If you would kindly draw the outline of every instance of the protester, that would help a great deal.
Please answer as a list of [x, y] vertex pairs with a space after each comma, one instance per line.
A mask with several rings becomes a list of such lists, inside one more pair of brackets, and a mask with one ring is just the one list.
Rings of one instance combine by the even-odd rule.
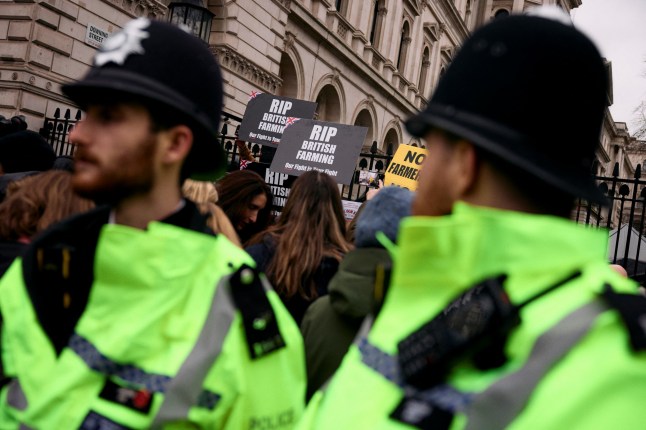
[[0, 174], [34, 171], [45, 171], [51, 168], [56, 158], [56, 156], [51, 146], [38, 133], [28, 130], [24, 130], [5, 135], [0, 140]]
[[79, 197], [73, 191], [71, 185], [71, 173], [62, 171], [49, 171], [30, 176], [9, 185], [9, 195], [0, 205], [0, 277], [5, 273], [12, 261], [22, 253], [31, 239], [51, 225], [75, 214], [85, 212], [93, 208], [95, 204], [90, 200]]
[[419, 177], [419, 185], [413, 205], [413, 216], [402, 222], [386, 300], [371, 327], [369, 323], [326, 389], [315, 394], [301, 428], [334, 429], [390, 429], [413, 428], [438, 429], [584, 429], [641, 428], [646, 420], [642, 399], [646, 397], [646, 337], [639, 324], [646, 318], [646, 299], [636, 295], [636, 284], [615, 272], [607, 262], [607, 230], [583, 228], [567, 217], [578, 197], [594, 202], [606, 201], [589, 174], [597, 145], [607, 100], [608, 81], [603, 61], [593, 43], [569, 24], [539, 16], [512, 16], [487, 23], [465, 42], [439, 83], [425, 110], [407, 122], [408, 133], [425, 139], [429, 152]]
[[35, 132], [22, 129], [27, 124], [19, 117], [14, 117], [9, 121], [0, 116], [0, 129], [7, 134], [0, 133], [0, 202], [4, 199], [6, 190], [10, 183], [51, 168], [56, 157], [54, 151], [44, 138]]
[[73, 172], [73, 158], [69, 156], [61, 155], [63, 156], [58, 156], [55, 160], [52, 166], [53, 171], [54, 170], [62, 170], [66, 171]]
[[327, 294], [327, 285], [338, 269], [339, 262], [352, 246], [345, 240], [345, 221], [338, 186], [329, 175], [316, 171], [308, 171], [295, 180], [283, 211], [276, 224], [250, 241], [250, 246], [245, 248], [255, 261], [259, 270], [264, 271], [296, 322], [300, 323], [309, 304], [318, 297]]
[[13, 133], [22, 131], [27, 130], [28, 126], [26, 119], [24, 115], [17, 115], [10, 118], [7, 118], [0, 114], [0, 138]]
[[347, 254], [341, 262], [339, 269], [329, 283], [329, 294], [316, 300], [308, 309], [301, 324], [305, 347], [308, 379], [308, 398], [328, 380], [337, 369], [358, 331], [364, 318], [373, 310], [373, 300], [376, 275], [378, 270], [384, 271], [390, 268], [391, 260], [388, 252], [377, 236], [381, 234], [390, 242], [395, 242], [399, 224], [402, 218], [410, 214], [413, 193], [403, 188], [393, 187], [385, 187], [372, 199], [365, 204], [361, 213], [356, 216], [355, 249]]
[[253, 427], [255, 422], [279, 422], [287, 430], [301, 414], [305, 388], [302, 343], [298, 329], [274, 293], [246, 263], [254, 264], [250, 257], [221, 235], [214, 236], [194, 204], [182, 198], [180, 184], [185, 177], [213, 180], [224, 170], [227, 160], [216, 138], [222, 103], [222, 78], [214, 57], [202, 40], [171, 24], [141, 18], [127, 23], [95, 53], [94, 66], [81, 81], [63, 86], [63, 92], [86, 111], [86, 118], [75, 126], [69, 137], [76, 146], [72, 184], [77, 193], [110, 204], [51, 227], [29, 245], [22, 260], [14, 263], [0, 282], [0, 309], [2, 313], [2, 361], [7, 379], [0, 397], [2, 428], [66, 429], [73, 428], [190, 428], [237, 429]]
[[216, 186], [219, 197], [218, 204], [224, 211], [236, 230], [243, 246], [256, 234], [266, 229], [271, 222], [272, 195], [271, 190], [262, 177], [253, 171], [245, 170], [240, 170], [229, 173], [217, 182]]
[[186, 179], [182, 187], [182, 192], [184, 196], [196, 204], [201, 213], [207, 216], [207, 225], [213, 232], [222, 234], [237, 246], [241, 247], [240, 241], [234, 228], [230, 221], [222, 209], [217, 205], [218, 195], [215, 187], [212, 182], [200, 181]]

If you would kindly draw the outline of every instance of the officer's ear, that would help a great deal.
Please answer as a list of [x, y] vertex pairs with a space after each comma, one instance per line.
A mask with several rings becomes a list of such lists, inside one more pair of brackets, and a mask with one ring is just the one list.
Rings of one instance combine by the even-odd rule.
[[171, 127], [163, 131], [164, 149], [162, 159], [165, 164], [183, 164], [187, 157], [192, 147], [194, 138], [193, 132], [188, 126], [179, 124]]
[[474, 188], [476, 184], [479, 172], [480, 162], [477, 149], [473, 144], [465, 140], [458, 140], [453, 142], [454, 148], [454, 156], [456, 160], [455, 166], [458, 171], [454, 176], [455, 186], [460, 197], [463, 198], [469, 194]]

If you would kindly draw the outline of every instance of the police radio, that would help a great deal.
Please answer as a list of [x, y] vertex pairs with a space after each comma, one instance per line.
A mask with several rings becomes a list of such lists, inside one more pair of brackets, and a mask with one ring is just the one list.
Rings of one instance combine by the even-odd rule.
[[502, 275], [486, 279], [457, 297], [438, 315], [398, 344], [398, 359], [403, 378], [407, 385], [420, 389], [427, 389], [444, 381], [451, 369], [460, 360], [470, 360], [478, 368], [482, 370], [500, 367], [506, 362], [507, 358], [504, 351], [507, 339], [512, 329], [520, 324], [519, 312], [523, 307], [546, 294], [580, 276], [581, 272], [578, 271], [517, 305], [511, 303], [503, 285], [508, 276]]

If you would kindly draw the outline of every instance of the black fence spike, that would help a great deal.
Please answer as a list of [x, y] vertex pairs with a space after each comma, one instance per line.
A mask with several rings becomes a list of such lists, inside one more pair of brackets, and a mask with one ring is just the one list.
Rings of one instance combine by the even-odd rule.
[[377, 141], [373, 141], [372, 145], [370, 150], [371, 154], [376, 154], [378, 151]]
[[638, 164], [635, 170], [634, 177], [636, 179], [640, 179], [641, 175], [641, 166], [642, 165]]
[[60, 108], [56, 108], [53, 117], [57, 119], [60, 118]]
[[620, 163], [616, 162], [613, 169], [612, 176], [614, 177], [618, 177], [619, 175], [619, 164]]
[[64, 119], [68, 119], [67, 120], [71, 119], [71, 112], [69, 108], [65, 111]]
[[75, 117], [75, 118], [77, 121], [81, 120], [82, 116], [82, 114], [81, 110], [77, 110]]

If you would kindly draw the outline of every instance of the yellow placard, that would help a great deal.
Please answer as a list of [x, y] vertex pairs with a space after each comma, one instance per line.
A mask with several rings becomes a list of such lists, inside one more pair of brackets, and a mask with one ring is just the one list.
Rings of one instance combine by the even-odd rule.
[[400, 144], [396, 152], [385, 173], [384, 185], [393, 185], [405, 188], [414, 191], [417, 189], [418, 182], [417, 181], [421, 166], [428, 153], [426, 149], [404, 144]]

